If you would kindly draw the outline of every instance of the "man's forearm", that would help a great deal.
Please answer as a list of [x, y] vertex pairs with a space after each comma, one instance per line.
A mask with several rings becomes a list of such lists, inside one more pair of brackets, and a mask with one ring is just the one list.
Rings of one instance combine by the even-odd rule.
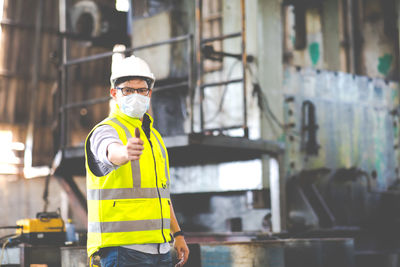
[[179, 226], [178, 222], [175, 215], [172, 203], [171, 201], [170, 210], [170, 229], [172, 233], [172, 234], [176, 232], [181, 230]]
[[181, 229], [175, 215], [174, 209], [171, 201], [170, 208], [170, 223], [170, 229], [172, 234], [177, 233], [175, 232], [181, 231]]
[[128, 159], [125, 146], [118, 143], [112, 143], [108, 145], [107, 152], [107, 156], [111, 163], [112, 163], [119, 166], [126, 164], [128, 161]]

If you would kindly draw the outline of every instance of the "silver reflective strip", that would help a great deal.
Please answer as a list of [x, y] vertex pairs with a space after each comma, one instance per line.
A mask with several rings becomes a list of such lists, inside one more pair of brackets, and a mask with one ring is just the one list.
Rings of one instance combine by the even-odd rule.
[[[140, 188], [141, 184], [141, 178], [140, 165], [139, 160], [134, 160], [136, 161], [131, 161], [132, 175], [133, 183], [133, 187]], [[120, 121], [115, 118], [112, 118], [111, 120], [122, 128], [125, 132], [127, 139], [132, 138], [132, 136], [130, 132], [125, 125], [123, 125]]]
[[[123, 199], [129, 199], [152, 198], [158, 198], [157, 188], [118, 188], [114, 189], [87, 189], [87, 200], [102, 200]], [[161, 198], [168, 198], [170, 197], [168, 189], [159, 188], [159, 193], [160, 191]]]
[[158, 142], [163, 155], [163, 157], [165, 161], [165, 175], [167, 179], [167, 184], [169, 184], [169, 178], [168, 174], [167, 161], [166, 152], [164, 148], [161, 143], [156, 134], [155, 135], [153, 131], [152, 132]]
[[139, 231], [162, 230], [162, 220], [163, 222], [164, 229], [170, 229], [170, 219], [155, 219], [153, 220], [146, 220], [124, 221], [102, 222], [88, 222], [88, 232], [95, 233], [105, 233], [126, 232]]

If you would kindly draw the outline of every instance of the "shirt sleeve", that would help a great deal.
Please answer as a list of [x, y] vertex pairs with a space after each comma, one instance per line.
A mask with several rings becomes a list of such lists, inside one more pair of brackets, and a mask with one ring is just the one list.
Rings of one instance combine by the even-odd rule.
[[123, 144], [119, 137], [117, 132], [112, 126], [108, 125], [103, 125], [96, 128], [93, 132], [90, 138], [90, 147], [91, 151], [96, 158], [100, 162], [106, 166], [111, 168], [117, 166], [110, 162], [107, 156], [107, 151], [108, 145], [112, 143], [116, 143]]

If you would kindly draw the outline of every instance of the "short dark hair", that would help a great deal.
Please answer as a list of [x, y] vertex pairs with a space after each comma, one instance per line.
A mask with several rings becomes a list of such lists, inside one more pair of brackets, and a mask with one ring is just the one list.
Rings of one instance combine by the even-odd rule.
[[114, 83], [114, 87], [116, 87], [120, 84], [130, 80], [136, 79], [140, 79], [145, 81], [146, 82], [149, 89], [151, 89], [152, 80], [145, 77], [139, 76], [127, 76], [123, 77], [117, 78], [115, 82]]

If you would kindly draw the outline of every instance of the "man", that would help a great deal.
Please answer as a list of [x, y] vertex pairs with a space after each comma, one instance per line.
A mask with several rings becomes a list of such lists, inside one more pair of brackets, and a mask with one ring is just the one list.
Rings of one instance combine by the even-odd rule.
[[112, 68], [110, 93], [116, 104], [110, 116], [94, 127], [86, 139], [85, 148], [87, 179], [88, 217], [88, 238], [87, 247], [89, 256], [99, 252], [102, 267], [117, 266], [172, 266], [169, 242], [174, 235], [174, 246], [177, 251], [179, 261], [178, 266], [182, 266], [188, 259], [189, 251], [183, 235], [175, 216], [169, 193], [169, 165], [167, 151], [160, 135], [152, 126], [152, 118], [146, 113], [148, 109], [155, 79], [146, 62], [134, 55], [114, 63]]

